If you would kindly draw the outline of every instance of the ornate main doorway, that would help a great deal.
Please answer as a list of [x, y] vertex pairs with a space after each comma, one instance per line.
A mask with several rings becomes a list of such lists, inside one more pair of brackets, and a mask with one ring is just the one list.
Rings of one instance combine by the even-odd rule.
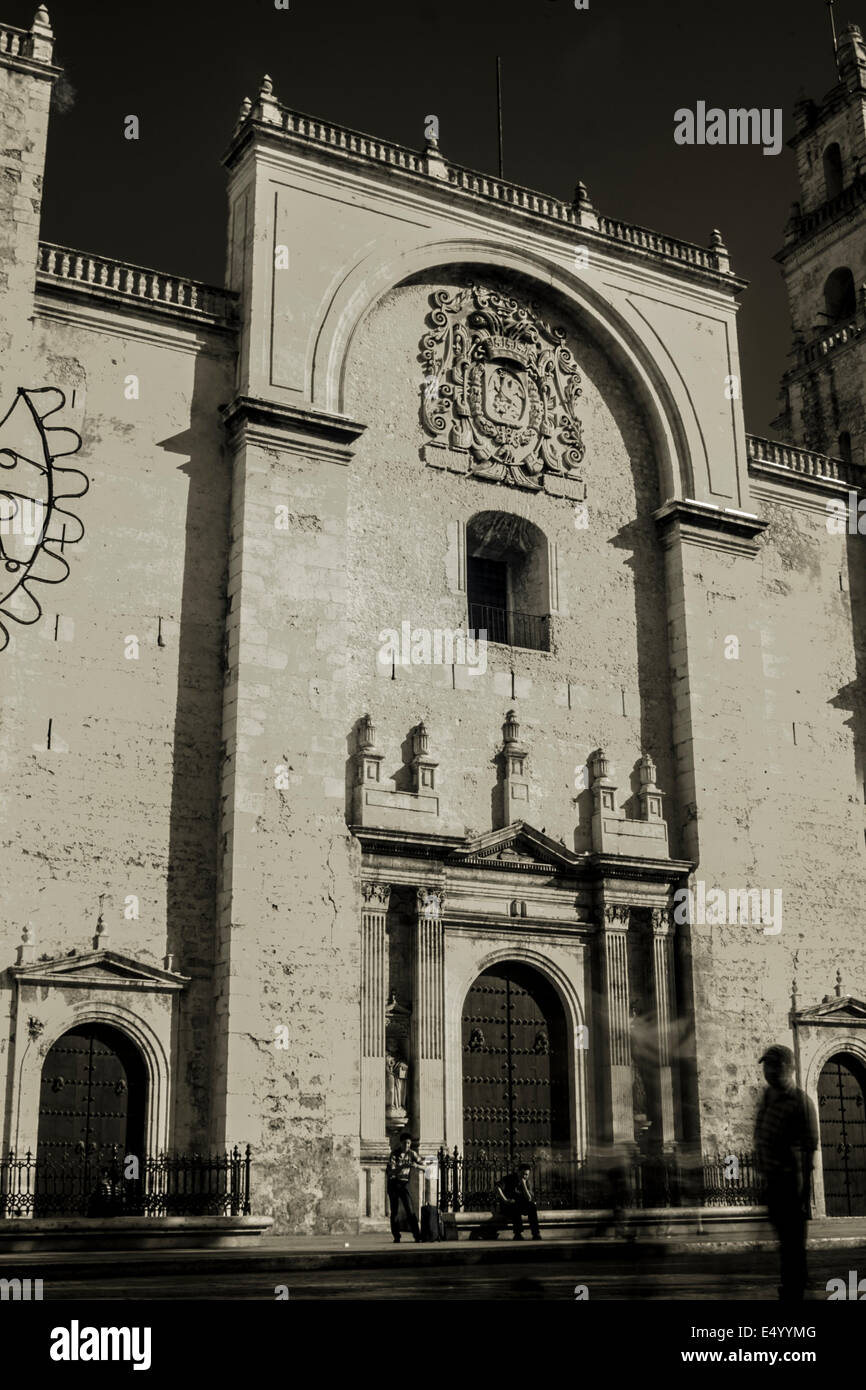
[[863, 1099], [866, 1088], [866, 1074], [861, 1064], [850, 1054], [838, 1053], [826, 1063], [819, 1077], [818, 1096], [826, 1214], [830, 1216], [866, 1215], [866, 1104]]
[[92, 1199], [92, 1214], [100, 1214], [112, 1205], [112, 1193], [106, 1189], [106, 1174], [110, 1166], [113, 1173], [127, 1155], [143, 1156], [147, 1087], [145, 1065], [137, 1048], [124, 1034], [108, 1025], [85, 1024], [62, 1035], [49, 1050], [42, 1068], [37, 1156], [37, 1207], [48, 1208], [64, 1192], [72, 1198]]
[[564, 1008], [555, 989], [540, 972], [517, 962], [506, 962], [484, 971], [470, 988], [465, 1001], [462, 1026], [463, 1072], [463, 1146], [466, 1159], [490, 1160], [509, 1167], [519, 1161], [532, 1162], [568, 1151], [570, 1141], [567, 1030]]

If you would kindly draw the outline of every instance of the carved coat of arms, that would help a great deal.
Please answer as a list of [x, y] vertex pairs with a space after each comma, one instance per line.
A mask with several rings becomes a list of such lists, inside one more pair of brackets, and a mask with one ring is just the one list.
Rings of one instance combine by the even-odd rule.
[[581, 378], [565, 340], [565, 331], [543, 321], [532, 308], [484, 287], [474, 286], [451, 295], [445, 290], [432, 294], [431, 330], [422, 340], [421, 353], [427, 375], [422, 402], [422, 423], [438, 444], [471, 456], [470, 471], [490, 479], [537, 488], [544, 486], [544, 473], [581, 482], [577, 472], [584, 455], [581, 428], [575, 412]]

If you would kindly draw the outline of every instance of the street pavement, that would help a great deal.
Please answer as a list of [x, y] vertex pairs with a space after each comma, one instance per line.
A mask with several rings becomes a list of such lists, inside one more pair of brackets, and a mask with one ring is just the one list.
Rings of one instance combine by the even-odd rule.
[[[320, 1268], [300, 1268], [274, 1251], [251, 1267], [237, 1269], [236, 1252], [209, 1252], [194, 1262], [188, 1257], [173, 1264], [163, 1255], [149, 1263], [143, 1251], [134, 1259], [119, 1259], [106, 1252], [88, 1268], [79, 1261], [71, 1278], [62, 1267], [43, 1267], [44, 1301], [111, 1300], [288, 1300], [439, 1301], [507, 1300], [588, 1301], [777, 1301], [777, 1259], [772, 1249], [677, 1249], [657, 1243], [641, 1245], [559, 1242], [554, 1245], [514, 1245], [510, 1240], [481, 1252], [470, 1262], [455, 1262], [441, 1257], [423, 1262], [398, 1257], [363, 1269], [331, 1261]], [[810, 1252], [810, 1301], [827, 1301], [827, 1280], [847, 1277], [851, 1268], [866, 1276], [866, 1250], [839, 1245], [818, 1247]], [[5, 1258], [1, 1273], [11, 1274], [11, 1259]]]

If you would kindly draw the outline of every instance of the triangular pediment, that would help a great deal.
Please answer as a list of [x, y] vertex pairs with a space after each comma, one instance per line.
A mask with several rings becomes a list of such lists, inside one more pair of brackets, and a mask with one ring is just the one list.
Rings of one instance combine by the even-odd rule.
[[494, 869], [524, 871], [573, 872], [581, 859], [562, 844], [522, 821], [470, 839], [449, 855], [448, 862], [452, 864], [470, 864]]
[[75, 987], [150, 990], [163, 992], [184, 989], [189, 982], [189, 977], [161, 969], [109, 950], [96, 950], [87, 953], [61, 956], [11, 967], [9, 973], [21, 984], [53, 985], [66, 988]]
[[801, 1023], [866, 1026], [866, 1002], [852, 996], [833, 996], [826, 998], [819, 1004], [795, 1011], [794, 1018], [796, 1022]]

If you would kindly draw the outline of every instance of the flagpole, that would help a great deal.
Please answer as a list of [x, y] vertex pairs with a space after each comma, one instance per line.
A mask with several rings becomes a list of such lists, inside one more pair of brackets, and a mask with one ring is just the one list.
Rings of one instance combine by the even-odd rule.
[[497, 55], [496, 62], [497, 84], [498, 133], [499, 178], [503, 178], [503, 141], [502, 118], [501, 62], [501, 58]]

